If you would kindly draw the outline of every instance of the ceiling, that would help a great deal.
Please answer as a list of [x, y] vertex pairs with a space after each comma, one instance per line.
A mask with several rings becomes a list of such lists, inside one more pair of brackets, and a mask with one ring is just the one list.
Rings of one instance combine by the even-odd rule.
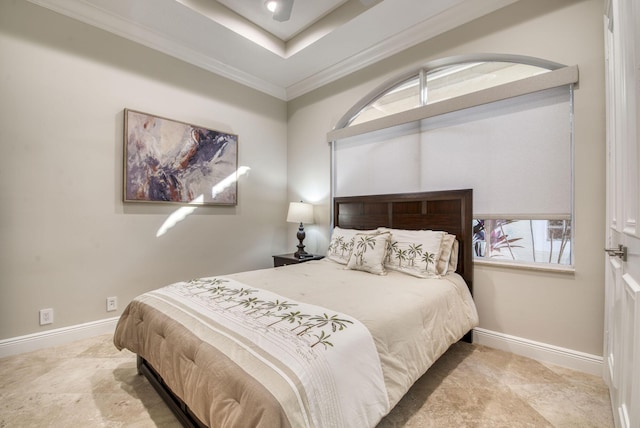
[[[298, 0], [293, 2], [294, 6], [289, 20], [285, 22], [280, 22], [273, 20], [271, 14], [266, 9], [264, 1], [256, 0], [218, 0], [218, 2], [282, 40], [286, 42], [337, 8], [345, 4], [349, 0]], [[371, 1], [367, 3], [372, 3], [375, 1]]]
[[290, 20], [280, 23], [272, 19], [262, 0], [28, 0], [34, 3], [149, 47], [283, 100], [290, 100], [451, 29], [517, 1], [512, 0], [295, 0]]

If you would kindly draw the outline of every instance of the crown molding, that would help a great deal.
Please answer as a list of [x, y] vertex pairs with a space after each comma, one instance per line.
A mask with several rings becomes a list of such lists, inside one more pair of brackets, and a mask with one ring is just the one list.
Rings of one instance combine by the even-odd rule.
[[[189, 15], [191, 9], [179, 2], [165, 2], [159, 13], [148, 5], [140, 6], [141, 10], [130, 10], [120, 4], [102, 3], [98, 0], [27, 0], [32, 3], [135, 42], [284, 101], [289, 101], [445, 32], [517, 1], [513, 0], [463, 0], [423, 21], [342, 59], [336, 58], [310, 68], [299, 68], [304, 62], [296, 61], [293, 57], [272, 57], [270, 52], [256, 44], [239, 41], [230, 36], [227, 28], [212, 21], [211, 34], [217, 38], [224, 38], [230, 50], [246, 49], [244, 59], [233, 66], [218, 58], [216, 53], [205, 45], [194, 46], [200, 39], [185, 37], [178, 26], [169, 29], [144, 14], [152, 14], [159, 20], [166, 19], [162, 12], [183, 23], [197, 15]], [[262, 68], [269, 69], [276, 83], [251, 72], [252, 61], [262, 64]], [[311, 73], [296, 80], [295, 72]], [[136, 20], [135, 16], [144, 16], [146, 24]], [[285, 71], [289, 74], [286, 79], [280, 78]], [[295, 82], [289, 85], [281, 83], [286, 80]], [[312, 45], [306, 49], [318, 49]], [[119, 6], [122, 13], [116, 12]]]
[[27, 0], [30, 2], [84, 23], [140, 44], [241, 84], [272, 96], [286, 101], [286, 92], [285, 88], [271, 83], [222, 62], [210, 56], [201, 53], [182, 43], [176, 41], [153, 29], [145, 27], [137, 23], [98, 7], [84, 0], [76, 0], [72, 2], [60, 0]]
[[417, 45], [450, 30], [520, 0], [492, 0], [481, 3], [473, 1], [464, 3], [449, 9], [442, 13], [418, 24], [363, 51], [294, 84], [286, 88], [286, 99], [291, 100], [380, 61], [409, 48]]

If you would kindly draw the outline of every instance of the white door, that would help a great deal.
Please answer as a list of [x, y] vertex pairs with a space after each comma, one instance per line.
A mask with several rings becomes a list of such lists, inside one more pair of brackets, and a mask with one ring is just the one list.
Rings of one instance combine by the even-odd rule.
[[605, 297], [605, 339], [604, 348], [605, 370], [604, 377], [609, 387], [616, 427], [640, 428], [640, 253], [639, 194], [640, 114], [640, 6], [638, 0], [607, 0], [605, 7], [605, 33], [607, 112], [607, 248], [612, 250], [606, 258]]

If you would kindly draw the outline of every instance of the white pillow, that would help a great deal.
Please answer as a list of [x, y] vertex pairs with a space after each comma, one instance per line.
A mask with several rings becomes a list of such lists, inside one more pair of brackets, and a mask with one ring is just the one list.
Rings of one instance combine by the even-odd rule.
[[356, 234], [375, 234], [380, 233], [376, 230], [367, 230], [345, 229], [335, 226], [331, 236], [331, 239], [326, 256], [329, 259], [342, 264], [347, 264], [351, 255], [354, 244], [354, 238]]
[[436, 267], [439, 259], [442, 242], [446, 232], [426, 230], [403, 230], [397, 229], [379, 228], [378, 231], [391, 231], [391, 237], [387, 246], [386, 256], [384, 260], [384, 268], [400, 271], [420, 278], [439, 277]]
[[440, 254], [436, 266], [436, 272], [440, 275], [444, 275], [448, 272], [450, 259], [452, 253], [453, 247], [455, 240], [455, 235], [445, 233], [444, 237], [443, 235], [440, 251]]
[[384, 267], [383, 261], [385, 257], [390, 233], [364, 234], [357, 233], [354, 237], [354, 245], [347, 265], [347, 269], [355, 270], [359, 270], [379, 275], [386, 275], [386, 271]]
[[458, 260], [459, 242], [458, 240], [454, 240], [453, 246], [451, 254], [449, 261], [448, 272], [455, 272], [457, 269]]

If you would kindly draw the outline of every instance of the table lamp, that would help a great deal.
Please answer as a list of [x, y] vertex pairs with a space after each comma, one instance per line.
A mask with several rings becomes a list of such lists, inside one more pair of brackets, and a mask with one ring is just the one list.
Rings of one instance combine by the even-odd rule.
[[313, 213], [313, 204], [305, 203], [301, 202], [291, 202], [288, 209], [287, 222], [299, 223], [297, 235], [299, 242], [297, 246], [298, 251], [293, 254], [297, 258], [301, 258], [312, 257], [312, 255], [306, 252], [304, 249], [303, 241], [306, 235], [304, 230], [303, 223], [312, 224], [314, 220]]

